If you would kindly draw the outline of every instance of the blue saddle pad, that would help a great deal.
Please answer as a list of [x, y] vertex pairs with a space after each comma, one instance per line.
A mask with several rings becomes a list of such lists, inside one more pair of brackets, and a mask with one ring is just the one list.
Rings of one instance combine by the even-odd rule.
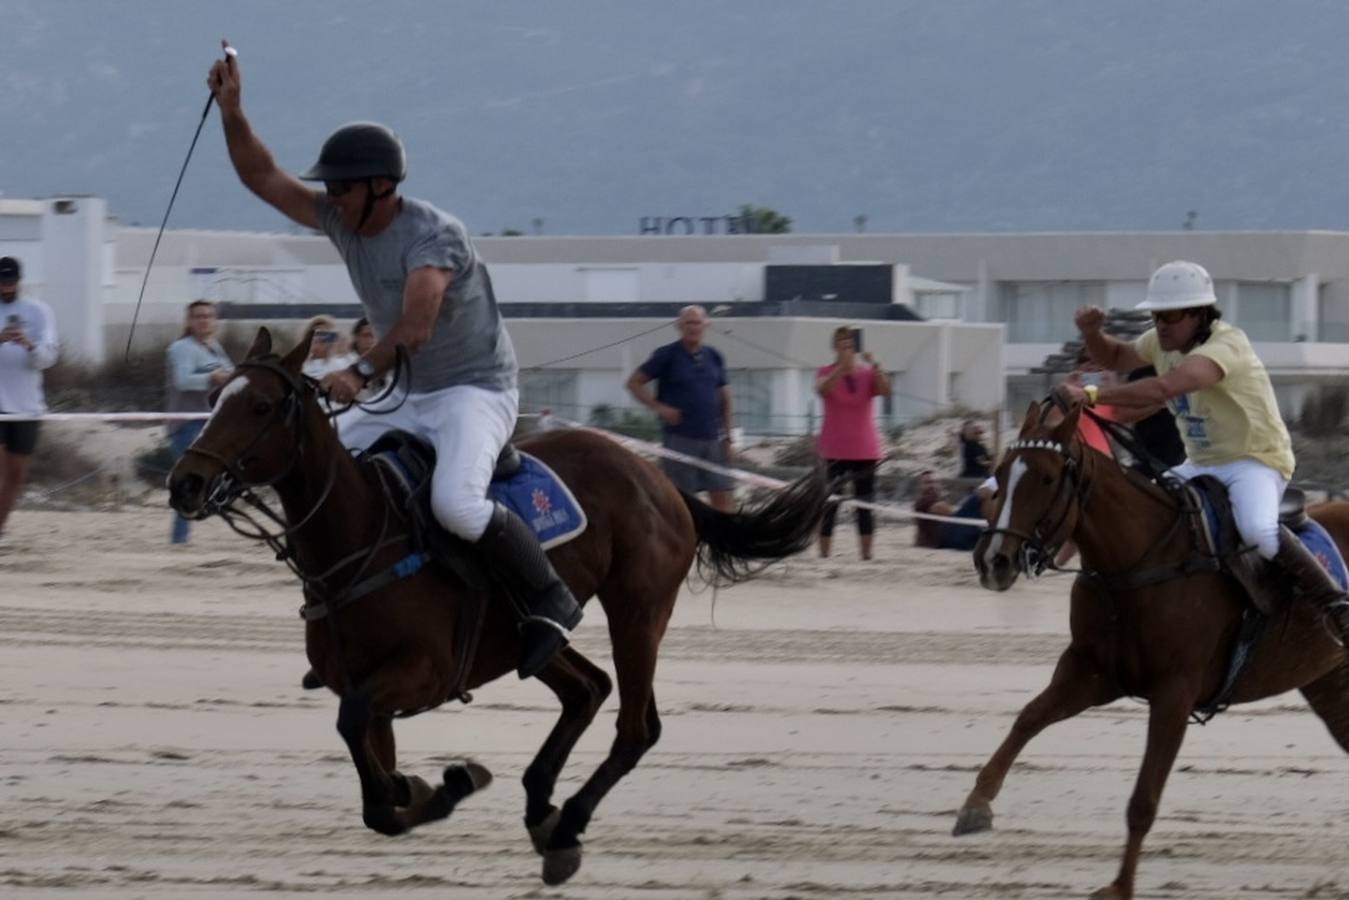
[[[1305, 516], [1303, 525], [1293, 529], [1295, 534], [1320, 563], [1342, 590], [1349, 590], [1349, 570], [1337, 545], [1325, 528], [1309, 516]], [[1218, 534], [1220, 530], [1218, 515], [1209, 496], [1201, 492], [1205, 514], [1211, 533]]]
[[509, 508], [531, 526], [545, 550], [561, 545], [583, 532], [588, 525], [586, 516], [570, 490], [549, 467], [532, 455], [520, 451], [522, 465], [518, 472], [508, 478], [492, 482], [487, 495]]
[[1308, 517], [1305, 524], [1294, 531], [1304, 545], [1316, 558], [1337, 583], [1342, 590], [1349, 590], [1349, 570], [1339, 549], [1332, 537], [1321, 524]]

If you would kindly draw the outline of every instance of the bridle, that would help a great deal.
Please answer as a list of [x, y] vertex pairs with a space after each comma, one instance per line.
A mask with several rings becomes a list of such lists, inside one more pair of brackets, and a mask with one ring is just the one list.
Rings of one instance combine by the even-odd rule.
[[[336, 480], [337, 458], [333, 455], [324, 488], [312, 506], [296, 524], [287, 526], [286, 519], [257, 494], [258, 489], [276, 485], [293, 471], [304, 451], [305, 430], [300, 427], [304, 408], [303, 399], [315, 390], [315, 383], [302, 376], [297, 377], [277, 362], [275, 355], [244, 360], [235, 367], [236, 372], [249, 369], [266, 371], [280, 378], [285, 388], [284, 396], [265, 424], [243, 448], [230, 460], [193, 442], [184, 453], [198, 455], [219, 465], [222, 471], [211, 486], [197, 519], [218, 515], [237, 533], [248, 538], [278, 545], [312, 520], [327, 499]], [[292, 436], [294, 447], [284, 467], [271, 478], [258, 482], [249, 482], [242, 472], [242, 464], [249, 458], [250, 452], [266, 438], [278, 424]], [[267, 526], [237, 504], [241, 501], [282, 530], [270, 533]]]
[[[1017, 439], [1007, 446], [1009, 461], [1014, 454], [1032, 451], [1053, 453], [1063, 457], [1063, 467], [1054, 487], [1055, 493], [1048, 511], [1038, 520], [1029, 532], [1009, 527], [990, 527], [981, 532], [985, 536], [1006, 535], [1018, 538], [1021, 543], [1017, 563], [1020, 572], [1036, 577], [1054, 566], [1054, 560], [1064, 543], [1069, 539], [1076, 524], [1075, 512], [1087, 502], [1093, 482], [1087, 469], [1086, 455], [1079, 446], [1077, 457], [1073, 455], [1074, 440], [1066, 445], [1050, 439]], [[1053, 520], [1054, 524], [1047, 528], [1044, 523]], [[1011, 502], [1012, 497], [1006, 497], [1003, 502]]]
[[[305, 376], [296, 376], [278, 362], [279, 357], [271, 354], [245, 360], [235, 367], [236, 371], [253, 369], [279, 376], [286, 391], [265, 425], [231, 460], [194, 443], [186, 450], [220, 465], [222, 472], [210, 489], [198, 518], [219, 515], [232, 530], [246, 538], [265, 543], [302, 582], [307, 604], [341, 605], [371, 589], [363, 579], [380, 550], [409, 539], [407, 534], [390, 535], [392, 512], [390, 503], [383, 503], [384, 515], [375, 542], [342, 558], [318, 574], [305, 571], [297, 560], [292, 537], [315, 518], [331, 495], [337, 480], [340, 448], [330, 455], [327, 475], [318, 496], [293, 525], [258, 493], [259, 488], [273, 487], [291, 474], [304, 454], [306, 431], [302, 426], [305, 400], [317, 393], [317, 382]], [[291, 435], [293, 446], [284, 468], [266, 481], [249, 482], [241, 470], [251, 451], [279, 424]], [[405, 371], [410, 376], [410, 362], [404, 349], [399, 345], [392, 378], [381, 394], [368, 402], [376, 407], [394, 392]], [[358, 563], [341, 590], [335, 590], [326, 583], [339, 571]], [[385, 496], [391, 495], [383, 473], [375, 467]], [[356, 403], [331, 411], [330, 418], [344, 413]], [[391, 413], [407, 401], [405, 394], [396, 405], [382, 411]]]

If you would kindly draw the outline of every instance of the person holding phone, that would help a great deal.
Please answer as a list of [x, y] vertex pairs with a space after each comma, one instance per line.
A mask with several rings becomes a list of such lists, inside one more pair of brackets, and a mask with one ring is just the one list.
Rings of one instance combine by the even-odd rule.
[[[20, 285], [23, 268], [17, 258], [6, 256], [0, 258], [0, 347], [0, 415], [38, 417], [46, 412], [42, 372], [57, 362], [58, 346], [54, 319], [48, 305], [34, 298], [21, 296]], [[27, 479], [32, 456], [37, 444], [39, 423], [35, 417], [19, 420], [0, 420], [0, 542], [4, 541], [7, 521]]]
[[340, 351], [339, 344], [340, 334], [334, 319], [326, 314], [313, 317], [305, 326], [303, 332], [313, 331], [313, 339], [310, 345], [309, 355], [302, 367], [302, 374], [319, 381], [331, 373], [347, 369], [351, 364], [351, 359]]
[[[830, 478], [839, 491], [845, 482], [851, 482], [854, 496], [869, 503], [874, 500], [875, 467], [883, 456], [873, 408], [873, 398], [890, 396], [892, 388], [888, 375], [869, 352], [859, 353], [861, 330], [846, 326], [835, 329], [831, 338], [836, 360], [817, 371], [816, 390], [824, 404], [824, 416], [817, 446], [819, 454], [826, 461]], [[874, 517], [869, 509], [859, 508], [856, 515], [860, 558], [870, 560], [873, 553]], [[830, 555], [837, 504], [831, 504], [822, 520], [819, 535], [819, 550], [822, 558]]]
[[[217, 324], [216, 307], [210, 300], [198, 299], [188, 304], [183, 335], [169, 346], [167, 353], [168, 382], [167, 412], [210, 412], [209, 394], [225, 383], [233, 372], [233, 362], [216, 338]], [[201, 432], [206, 421], [202, 419], [169, 419], [167, 429], [175, 461], [181, 457]], [[175, 513], [170, 538], [172, 544], [187, 543], [190, 533], [190, 521]]]

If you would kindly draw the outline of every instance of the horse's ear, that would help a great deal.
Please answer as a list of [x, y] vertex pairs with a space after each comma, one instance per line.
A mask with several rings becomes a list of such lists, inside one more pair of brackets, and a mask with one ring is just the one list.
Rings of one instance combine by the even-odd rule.
[[299, 374], [305, 361], [309, 355], [315, 329], [312, 327], [307, 330], [302, 338], [297, 344], [281, 361], [283, 367], [295, 374]]
[[260, 327], [253, 343], [247, 353], [247, 358], [254, 358], [266, 355], [271, 352], [272, 340], [269, 330], [265, 327]]
[[1074, 403], [1064, 416], [1062, 421], [1058, 424], [1053, 433], [1053, 438], [1066, 448], [1071, 441], [1077, 430], [1078, 425], [1084, 406], [1080, 403]]
[[1021, 434], [1023, 435], [1039, 424], [1041, 415], [1040, 404], [1033, 401], [1029, 404], [1021, 429]]

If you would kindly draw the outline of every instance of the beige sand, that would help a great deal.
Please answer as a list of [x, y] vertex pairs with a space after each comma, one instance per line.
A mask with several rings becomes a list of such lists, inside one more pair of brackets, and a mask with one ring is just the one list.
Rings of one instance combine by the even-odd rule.
[[[1112, 878], [1123, 836], [1124, 807], [1142, 749], [1146, 708], [1125, 701], [1053, 728], [1031, 746], [996, 806], [997, 831], [957, 840], [949, 836], [955, 809], [1021, 705], [1045, 682], [1064, 639], [1066, 583], [1049, 579], [996, 596], [978, 589], [964, 554], [912, 550], [904, 528], [884, 531], [879, 562], [796, 560], [754, 583], [720, 593], [712, 627], [708, 591], [682, 597], [657, 676], [664, 739], [601, 807], [587, 835], [585, 866], [570, 885], [545, 889], [522, 828], [520, 774], [553, 721], [555, 703], [542, 685], [504, 680], [481, 691], [470, 708], [449, 707], [400, 724], [401, 767], [431, 778], [448, 759], [470, 754], [491, 768], [499, 780], [446, 821], [399, 839], [380, 838], [360, 825], [356, 779], [334, 728], [335, 697], [297, 689], [304, 668], [297, 591], [285, 569], [214, 522], [199, 528], [191, 548], [167, 547], [168, 516], [158, 509], [99, 513], [19, 512], [0, 566], [0, 895], [208, 897], [313, 892], [359, 897], [590, 898], [1081, 897]], [[1141, 897], [1349, 898], [1349, 764], [1296, 695], [1231, 713], [1189, 735], [1141, 869]], [[598, 764], [612, 735], [612, 702], [578, 748], [561, 787], [565, 796]], [[602, 617], [590, 614], [578, 643], [608, 666]]]

